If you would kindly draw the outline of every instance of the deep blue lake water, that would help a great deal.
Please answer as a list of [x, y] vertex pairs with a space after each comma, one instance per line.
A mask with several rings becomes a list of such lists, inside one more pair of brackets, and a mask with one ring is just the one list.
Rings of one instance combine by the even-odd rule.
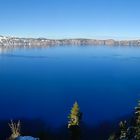
[[67, 117], [74, 102], [78, 101], [80, 108], [83, 113], [83, 121], [88, 124], [95, 125], [107, 120], [113, 120], [131, 113], [136, 105], [139, 98], [140, 100], [140, 48], [134, 47], [123, 47], [93, 46], [57, 46], [55, 47], [41, 48], [11, 49], [0, 53], [0, 108], [1, 112], [0, 119], [26, 118], [33, 119], [37, 118], [42, 119], [49, 123], [52, 127], [56, 127], [67, 124]]

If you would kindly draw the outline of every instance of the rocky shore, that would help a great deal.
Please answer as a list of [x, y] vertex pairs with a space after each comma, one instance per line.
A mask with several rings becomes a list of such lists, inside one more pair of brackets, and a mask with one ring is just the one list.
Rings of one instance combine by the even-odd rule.
[[55, 39], [39, 38], [26, 38], [10, 37], [0, 36], [0, 47], [10, 47], [27, 46], [27, 47], [34, 46], [44, 46], [61, 45], [100, 45], [117, 46], [140, 46], [140, 40], [116, 40], [110, 39], [104, 40], [88, 39]]

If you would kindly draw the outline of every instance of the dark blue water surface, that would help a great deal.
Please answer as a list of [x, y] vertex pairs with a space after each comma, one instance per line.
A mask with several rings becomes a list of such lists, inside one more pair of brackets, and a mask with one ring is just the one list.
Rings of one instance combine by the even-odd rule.
[[28, 118], [33, 119], [38, 118], [46, 121], [54, 127], [58, 127], [67, 123], [67, 117], [72, 106], [75, 101], [78, 101], [80, 107], [83, 114], [83, 121], [86, 123], [91, 125], [98, 124], [106, 120], [112, 120], [131, 113], [136, 105], [138, 99], [140, 99], [140, 48], [134, 47], [123, 47], [93, 46], [58, 46], [54, 47], [38, 48], [11, 49], [0, 53], [0, 119]]

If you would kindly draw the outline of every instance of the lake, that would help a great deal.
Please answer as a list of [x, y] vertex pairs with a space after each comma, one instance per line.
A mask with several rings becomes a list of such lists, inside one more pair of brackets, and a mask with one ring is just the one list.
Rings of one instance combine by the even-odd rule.
[[104, 121], [110, 121], [131, 114], [137, 104], [137, 102], [140, 98], [140, 48], [136, 47], [124, 47], [118, 46], [114, 47], [104, 46], [56, 46], [52, 47], [32, 48], [22, 48], [8, 49], [0, 52], [0, 108], [1, 112], [0, 119], [8, 119], [6, 120], [23, 118], [32, 119], [39, 118], [49, 123], [53, 128], [67, 124], [67, 117], [74, 102], [77, 101], [83, 114], [83, 121], [90, 125], [95, 125], [103, 122]]

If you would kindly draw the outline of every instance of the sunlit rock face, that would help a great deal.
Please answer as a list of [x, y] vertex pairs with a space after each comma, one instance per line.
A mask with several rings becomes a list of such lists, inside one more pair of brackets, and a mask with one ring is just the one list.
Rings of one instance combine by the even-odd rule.
[[17, 140], [39, 140], [39, 138], [35, 138], [30, 136], [21, 136], [16, 139]]
[[140, 46], [140, 40], [127, 40], [117, 41], [112, 39], [104, 40], [88, 39], [60, 39], [58, 40], [54, 39], [38, 38], [24, 38], [12, 37], [8, 37], [0, 36], [0, 47], [8, 46], [11, 47], [21, 46], [22, 47], [30, 47], [37, 46], [35, 47], [43, 46], [60, 45], [100, 45], [117, 46]]

